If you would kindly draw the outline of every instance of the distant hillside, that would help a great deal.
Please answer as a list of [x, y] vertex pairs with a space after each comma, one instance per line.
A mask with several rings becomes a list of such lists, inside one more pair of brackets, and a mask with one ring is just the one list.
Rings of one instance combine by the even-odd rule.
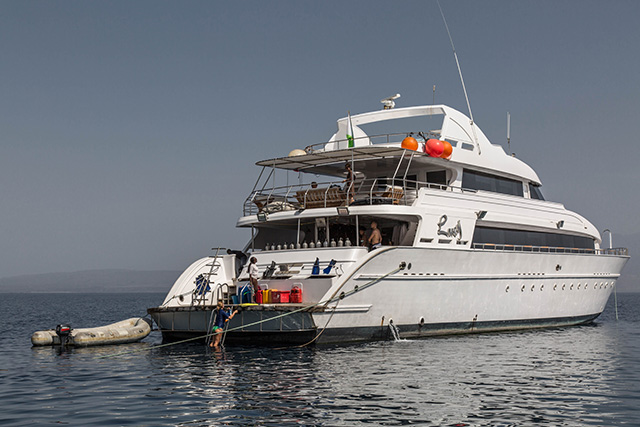
[[97, 293], [120, 292], [128, 293], [133, 292], [168, 292], [171, 287], [181, 272], [177, 271], [151, 271], [113, 270], [96, 270], [61, 273], [39, 274], [0, 278], [0, 292], [24, 293], [45, 292]]

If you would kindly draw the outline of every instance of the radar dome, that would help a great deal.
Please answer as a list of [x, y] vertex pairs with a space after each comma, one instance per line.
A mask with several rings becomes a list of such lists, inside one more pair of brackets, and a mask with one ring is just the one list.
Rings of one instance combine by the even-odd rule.
[[294, 156], [298, 156], [305, 155], [306, 153], [304, 150], [300, 149], [294, 149], [287, 155], [290, 157]]

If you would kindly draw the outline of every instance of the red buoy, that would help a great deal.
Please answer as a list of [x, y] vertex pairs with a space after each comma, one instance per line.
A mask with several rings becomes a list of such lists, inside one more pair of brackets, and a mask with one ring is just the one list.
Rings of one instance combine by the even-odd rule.
[[404, 138], [400, 146], [404, 149], [413, 150], [413, 151], [417, 151], [419, 146], [417, 141], [414, 137], [409, 136], [405, 138]]
[[435, 139], [428, 139], [425, 144], [425, 151], [429, 156], [434, 157], [439, 157], [443, 154], [444, 150], [444, 146], [442, 141]]
[[444, 148], [443, 152], [440, 156], [441, 158], [448, 159], [451, 157], [452, 151], [452, 145], [447, 141], [442, 141], [443, 143]]

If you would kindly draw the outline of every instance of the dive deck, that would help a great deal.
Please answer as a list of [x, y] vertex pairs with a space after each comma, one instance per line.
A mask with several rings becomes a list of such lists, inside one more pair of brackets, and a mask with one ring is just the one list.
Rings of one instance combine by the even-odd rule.
[[[281, 342], [294, 343], [304, 343], [313, 339], [318, 331], [311, 315], [311, 311], [322, 311], [323, 308], [308, 304], [287, 303], [288, 304], [248, 304], [230, 305], [225, 307], [238, 312], [227, 326], [226, 342], [257, 343]], [[205, 341], [207, 333], [211, 329], [216, 307], [208, 305], [181, 307], [162, 307], [148, 308], [148, 312], [155, 320], [162, 332], [163, 340], [168, 342], [200, 337]]]

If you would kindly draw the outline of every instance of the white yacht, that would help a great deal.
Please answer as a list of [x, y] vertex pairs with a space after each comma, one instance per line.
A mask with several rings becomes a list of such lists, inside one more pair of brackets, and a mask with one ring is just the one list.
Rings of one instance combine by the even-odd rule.
[[[241, 267], [239, 256], [222, 251], [194, 262], [176, 281], [162, 305], [148, 310], [167, 340], [202, 337], [210, 330], [214, 309], [218, 300], [241, 310], [227, 326], [226, 341], [247, 342], [334, 343], [466, 333], [575, 325], [590, 322], [601, 314], [628, 257], [627, 249], [602, 248], [600, 232], [584, 217], [542, 197], [540, 178], [527, 164], [492, 143], [467, 116], [443, 104], [376, 111], [342, 118], [337, 123], [337, 132], [326, 142], [291, 151], [290, 155], [257, 162], [263, 170], [245, 202], [237, 226], [249, 229], [252, 237], [243, 252], [256, 259], [261, 274], [259, 304], [243, 304], [242, 291], [249, 280], [248, 263]], [[419, 127], [408, 132], [370, 135], [363, 129], [371, 124], [382, 125], [408, 118]], [[376, 222], [382, 246], [370, 249], [371, 222]], [[345, 164], [349, 163], [353, 172], [345, 174]]]

